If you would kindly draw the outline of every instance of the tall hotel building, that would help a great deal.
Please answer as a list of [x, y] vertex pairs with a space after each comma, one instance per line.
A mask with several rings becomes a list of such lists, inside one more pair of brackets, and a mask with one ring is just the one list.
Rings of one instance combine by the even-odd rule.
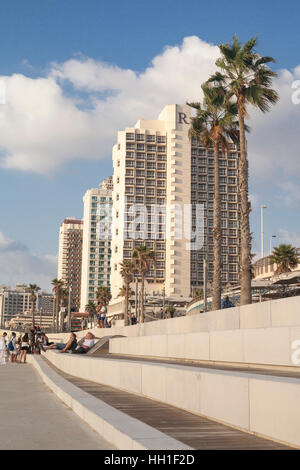
[[80, 311], [84, 312], [85, 308], [89, 301], [96, 302], [96, 293], [99, 286], [110, 286], [110, 269], [111, 247], [111, 227], [112, 197], [112, 176], [102, 182], [97, 188], [87, 190], [83, 198], [84, 206], [84, 218], [82, 258], [82, 274], [81, 297], [81, 304]]
[[[165, 289], [166, 296], [178, 296], [189, 297], [194, 289], [203, 287], [204, 269], [204, 258], [206, 258], [208, 270], [208, 280], [212, 281], [213, 265], [213, 209], [214, 187], [214, 161], [213, 148], [206, 150], [197, 139], [190, 140], [188, 135], [192, 110], [188, 105], [172, 105], [165, 106], [157, 120], [139, 120], [136, 125], [118, 133], [118, 140], [113, 149], [113, 193], [114, 223], [112, 229], [111, 287], [113, 299], [117, 299], [119, 289], [122, 285], [120, 270], [120, 263], [125, 259], [131, 258], [134, 248], [141, 245], [147, 245], [156, 252], [156, 261], [147, 276], [146, 291], [153, 295]], [[222, 211], [222, 281], [224, 285], [238, 282], [240, 233], [239, 226], [238, 176], [238, 150], [232, 143], [227, 155], [220, 154], [220, 184]]]
[[70, 303], [71, 311], [79, 311], [80, 302], [81, 282], [82, 252], [83, 230], [83, 221], [75, 219], [69, 218], [64, 220], [60, 226], [59, 241], [58, 270], [58, 279], [62, 280], [66, 289], [71, 288], [70, 299]]

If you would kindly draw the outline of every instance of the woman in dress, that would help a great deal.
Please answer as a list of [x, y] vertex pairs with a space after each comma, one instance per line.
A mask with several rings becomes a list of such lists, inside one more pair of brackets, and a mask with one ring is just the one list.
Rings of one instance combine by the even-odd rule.
[[6, 363], [6, 354], [7, 349], [6, 344], [6, 338], [7, 334], [5, 331], [0, 337], [0, 365], [5, 365]]

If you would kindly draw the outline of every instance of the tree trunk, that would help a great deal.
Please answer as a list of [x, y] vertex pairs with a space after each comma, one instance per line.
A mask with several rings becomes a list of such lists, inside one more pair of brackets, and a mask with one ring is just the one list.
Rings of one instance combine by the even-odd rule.
[[144, 282], [145, 278], [144, 274], [142, 274], [141, 279], [141, 303], [140, 307], [141, 315], [141, 323], [144, 323]]
[[32, 303], [32, 328], [34, 328], [35, 324], [35, 311], [34, 313], [35, 309], [35, 306], [33, 300]]
[[213, 229], [214, 251], [214, 263], [212, 292], [213, 299], [212, 306], [212, 310], [219, 310], [221, 307], [221, 266], [222, 268], [221, 259], [221, 238], [222, 234], [221, 229], [221, 209], [220, 198], [219, 175], [219, 141], [217, 140], [214, 144], [214, 188], [215, 186], [214, 194], [214, 225]]
[[125, 307], [124, 322], [124, 326], [128, 326], [129, 325], [128, 310], [128, 290], [129, 286], [130, 285], [126, 284], [126, 288], [125, 303]]
[[60, 301], [58, 293], [56, 295], [56, 331], [58, 334], [59, 330], [59, 307]]
[[245, 133], [243, 109], [243, 105], [239, 102], [239, 112], [240, 144], [239, 175], [239, 186], [241, 209], [241, 223], [240, 227], [241, 231], [241, 236], [240, 263], [241, 267], [240, 274], [241, 296], [240, 305], [252, 304], [251, 287], [251, 241], [249, 217], [250, 211], [250, 205], [248, 197], [248, 189], [249, 167], [247, 155]]

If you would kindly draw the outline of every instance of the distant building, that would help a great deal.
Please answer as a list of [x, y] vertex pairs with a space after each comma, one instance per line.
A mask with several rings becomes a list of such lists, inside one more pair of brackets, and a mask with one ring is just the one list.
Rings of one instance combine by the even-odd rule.
[[[0, 312], [1, 326], [3, 326], [9, 321], [18, 315], [22, 315], [30, 311], [32, 307], [32, 303], [30, 300], [30, 292], [28, 286], [24, 284], [17, 284], [14, 290], [13, 288], [2, 286], [0, 288]], [[36, 303], [36, 315], [49, 316], [53, 314], [54, 302], [54, 298], [53, 294], [42, 291], [38, 291], [36, 294], [37, 298]]]
[[70, 298], [70, 307], [72, 311], [78, 311], [80, 306], [81, 280], [82, 258], [83, 226], [83, 221], [71, 218], [66, 218], [60, 226], [59, 239], [58, 271], [57, 278], [63, 280], [66, 289], [71, 289]]
[[113, 187], [112, 182], [112, 176], [102, 182], [98, 188], [89, 189], [85, 194], [83, 198], [84, 206], [83, 231], [82, 265], [81, 288], [81, 296], [80, 311], [84, 313], [86, 305], [90, 301], [96, 301], [96, 293], [99, 286], [105, 286], [110, 287], [110, 273], [111, 243], [111, 227], [112, 191]]

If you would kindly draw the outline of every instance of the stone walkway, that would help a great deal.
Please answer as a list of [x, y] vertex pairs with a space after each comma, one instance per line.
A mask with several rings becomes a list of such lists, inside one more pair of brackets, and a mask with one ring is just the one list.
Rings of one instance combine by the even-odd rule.
[[30, 364], [9, 364], [0, 367], [0, 450], [9, 450], [95, 450], [114, 449], [114, 446], [103, 439], [85, 423], [70, 409], [59, 400], [43, 383], [38, 374]]

